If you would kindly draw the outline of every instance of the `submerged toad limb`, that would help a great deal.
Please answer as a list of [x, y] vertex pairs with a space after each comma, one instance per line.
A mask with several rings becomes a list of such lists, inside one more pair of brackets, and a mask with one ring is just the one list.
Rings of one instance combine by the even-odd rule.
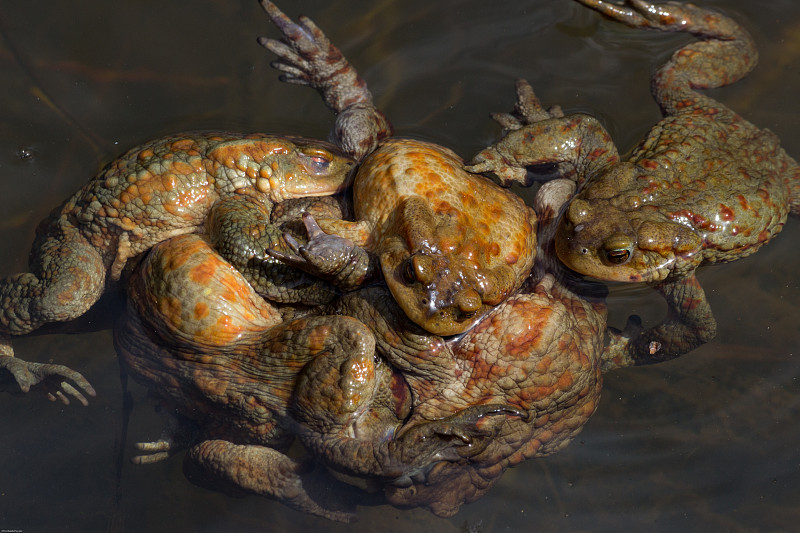
[[789, 212], [800, 214], [800, 166], [782, 150], [775, 135], [751, 124], [720, 103], [696, 90], [724, 86], [745, 76], [756, 65], [757, 53], [751, 37], [731, 19], [689, 4], [654, 5], [638, 0], [630, 0], [624, 6], [596, 0], [578, 1], [632, 27], [687, 32], [702, 39], [679, 49], [653, 77], [653, 93], [665, 116], [625, 161], [621, 162], [609, 137], [596, 120], [581, 114], [538, 123], [511, 132], [486, 154], [501, 153], [503, 164], [493, 163], [501, 173], [505, 165], [524, 167], [546, 162], [574, 165], [581, 189], [565, 211], [556, 240], [557, 256], [572, 270], [604, 280], [651, 283], [668, 302], [668, 316], [661, 325], [643, 330], [634, 319], [618, 338], [630, 340], [618, 359], [630, 365], [674, 358], [712, 339], [715, 333], [715, 322], [706, 298], [693, 273], [702, 264], [732, 261], [753, 253], [780, 231]]
[[272, 63], [273, 67], [283, 72], [280, 80], [290, 83], [310, 86], [318, 91], [326, 105], [336, 114], [336, 122], [330, 138], [346, 153], [359, 160], [374, 149], [380, 140], [392, 134], [392, 126], [382, 112], [374, 106], [372, 96], [364, 81], [339, 50], [309, 18], [303, 16], [299, 17], [299, 24], [294, 23], [269, 0], [261, 0], [261, 5], [270, 17], [273, 23], [283, 34], [282, 41], [261, 37], [258, 42], [281, 59]]
[[[354, 180], [354, 199], [355, 223], [318, 221], [324, 232], [311, 220], [306, 220], [311, 232], [308, 246], [298, 246], [294, 256], [269, 252], [313, 273], [324, 276], [345, 289], [352, 289], [371, 279], [378, 264], [394, 299], [414, 323], [437, 335], [452, 335], [466, 331], [487, 312], [519, 288], [530, 271], [535, 255], [535, 214], [520, 199], [481, 176], [464, 171], [462, 160], [449, 150], [429, 143], [407, 139], [387, 139], [363, 161]], [[330, 232], [336, 232], [351, 238], [338, 237]]]
[[72, 374], [65, 375], [62, 366], [40, 367], [20, 360], [12, 361], [11, 336], [25, 334], [48, 322], [66, 321], [80, 316], [93, 305], [104, 291], [107, 283], [120, 279], [128, 260], [172, 236], [203, 231], [207, 217], [218, 202], [238, 196], [247, 196], [255, 201], [276, 202], [299, 196], [330, 195], [346, 187], [353, 162], [326, 143], [287, 137], [210, 132], [185, 134], [151, 141], [131, 150], [111, 163], [39, 225], [29, 260], [30, 271], [0, 279], [0, 367], [13, 368], [23, 390], [37, 382], [18, 369], [22, 364], [33, 376], [44, 371], [67, 377], [89, 395], [95, 394], [86, 381]]

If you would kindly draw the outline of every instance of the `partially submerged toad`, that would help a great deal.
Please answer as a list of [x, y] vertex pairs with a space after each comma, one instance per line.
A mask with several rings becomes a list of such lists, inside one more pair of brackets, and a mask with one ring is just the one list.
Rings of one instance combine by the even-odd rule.
[[346, 290], [357, 288], [382, 273], [397, 303], [412, 321], [436, 335], [454, 335], [468, 330], [479, 318], [518, 289], [530, 271], [535, 253], [535, 213], [516, 196], [500, 188], [484, 177], [464, 170], [462, 160], [448, 148], [410, 139], [383, 139], [392, 133], [387, 120], [373, 107], [371, 97], [355, 96], [368, 90], [351, 65], [310, 20], [301, 16], [299, 25], [292, 22], [267, 0], [261, 3], [284, 34], [284, 42], [266, 39], [261, 42], [282, 59], [272, 65], [286, 72], [285, 81], [308, 85], [320, 91], [327, 105], [338, 115], [334, 135], [337, 144], [356, 159], [367, 154], [354, 179], [353, 191], [356, 225], [340, 221], [314, 221], [313, 217], [306, 217], [310, 243], [302, 246], [287, 238], [293, 254], [271, 249], [270, 255], [325, 279]]
[[654, 5], [640, 0], [627, 0], [625, 7], [600, 0], [577, 1], [629, 26], [672, 32], [687, 32], [702, 39], [678, 50], [653, 78], [653, 92], [665, 116], [625, 161], [621, 161], [612, 140], [597, 120], [584, 114], [559, 117], [516, 129], [475, 157], [472, 171], [492, 172], [505, 182], [525, 182], [526, 166], [553, 163], [582, 186], [563, 216], [555, 244], [559, 259], [576, 272], [604, 280], [651, 283], [668, 301], [668, 316], [660, 325], [643, 331], [636, 320], [630, 321], [625, 333], [631, 338], [624, 364], [668, 359], [684, 353], [714, 337], [717, 325], [694, 272], [702, 264], [732, 261], [755, 252], [780, 231], [789, 212], [800, 215], [800, 166], [783, 151], [775, 134], [751, 124], [719, 102], [696, 90], [727, 85], [745, 76], [757, 63], [757, 52], [751, 37], [729, 17], [689, 4]]
[[[177, 422], [161, 440], [138, 445], [147, 455], [137, 457], [136, 462], [153, 462], [188, 447], [187, 459], [217, 482], [224, 481], [241, 490], [275, 498], [299, 510], [342, 521], [352, 520], [352, 514], [317, 501], [303, 484], [315, 461], [333, 462], [343, 469], [393, 484], [441, 460], [460, 456], [457, 451], [471, 435], [485, 435], [478, 425], [483, 417], [504, 412], [502, 406], [484, 406], [398, 431], [409, 411], [410, 397], [403, 377], [376, 358], [374, 337], [364, 324], [350, 317], [313, 314], [283, 320], [276, 309], [255, 292], [245, 277], [214, 251], [203, 235], [187, 234], [156, 244], [130, 279], [127, 310], [114, 329], [115, 345], [123, 366], [132, 377], [146, 385]], [[313, 455], [299, 458], [284, 454], [297, 433]], [[332, 413], [346, 417], [346, 424], [331, 424]], [[336, 371], [336, 379], [329, 383], [330, 369]], [[358, 438], [341, 438], [348, 433]]]
[[[530, 272], [535, 254], [535, 214], [519, 197], [502, 189], [484, 177], [463, 171], [463, 161], [450, 150], [430, 143], [408, 139], [384, 140], [361, 164], [353, 184], [355, 224], [320, 221], [320, 225], [334, 234], [327, 234], [319, 230], [312, 219], [307, 219], [310, 237], [308, 246], [294, 246], [297, 256], [271, 252], [273, 256], [284, 258], [288, 263], [321, 275], [336, 285], [351, 290], [376, 277], [379, 267], [395, 301], [412, 321], [426, 330], [437, 335], [454, 335], [468, 330], [486, 313], [516, 291]], [[349, 237], [340, 239], [336, 232]]]
[[[288, 137], [221, 133], [193, 133], [154, 140], [133, 149], [111, 163], [39, 225], [30, 256], [30, 272], [14, 275], [0, 280], [0, 366], [11, 372], [24, 392], [50, 375], [60, 379], [70, 379], [87, 394], [94, 395], [92, 387], [80, 374], [60, 365], [29, 363], [14, 357], [10, 337], [27, 333], [48, 322], [69, 320], [80, 316], [98, 300], [108, 283], [119, 279], [129, 260], [170, 237], [189, 233], [208, 232], [214, 240], [225, 242], [227, 236], [240, 243], [245, 237], [241, 231], [242, 211], [250, 213], [244, 217], [245, 224], [261, 227], [273, 204], [287, 198], [333, 194], [345, 187], [353, 162], [327, 143]], [[260, 235], [254, 234], [253, 248], [264, 250], [274, 244], [271, 235], [259, 243]], [[67, 382], [62, 390], [85, 403], [85, 397]], [[207, 227], [210, 214], [214, 221]], [[59, 398], [68, 401], [60, 391]]]

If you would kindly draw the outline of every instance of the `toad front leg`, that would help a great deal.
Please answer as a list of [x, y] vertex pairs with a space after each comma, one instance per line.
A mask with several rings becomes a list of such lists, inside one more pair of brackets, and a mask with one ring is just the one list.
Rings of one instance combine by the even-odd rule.
[[513, 113], [493, 113], [493, 117], [504, 129], [504, 137], [498, 142], [477, 154], [467, 168], [470, 172], [491, 174], [500, 180], [502, 185], [509, 186], [516, 181], [526, 186], [532, 184], [527, 178], [527, 167], [551, 164], [557, 165], [562, 176], [573, 179], [580, 185], [603, 169], [619, 161], [618, 151], [603, 126], [593, 117], [581, 114], [565, 116], [557, 106], [545, 111], [526, 80], [518, 80], [517, 85], [517, 102]]
[[341, 289], [350, 290], [359, 287], [379, 272], [379, 266], [375, 257], [350, 239], [334, 234], [327, 233], [321, 229], [310, 213], [304, 213], [302, 218], [309, 237], [307, 245], [301, 245], [290, 234], [284, 234], [284, 238], [292, 253], [283, 252], [274, 248], [266, 250], [270, 256], [287, 264], [329, 281]]
[[657, 326], [643, 330], [640, 319], [635, 316], [630, 317], [624, 331], [618, 332], [609, 330], [611, 342], [604, 358], [611, 363], [609, 368], [662, 362], [680, 356], [713, 339], [716, 333], [716, 321], [706, 296], [694, 274], [693, 274], [687, 277], [659, 283], [653, 286], [666, 300], [668, 307], [667, 317]]
[[79, 232], [63, 220], [49, 228], [42, 226], [32, 249], [30, 260], [30, 271], [0, 279], [0, 368], [5, 368], [14, 378], [23, 392], [28, 392], [31, 387], [41, 384], [48, 389], [48, 395], [52, 401], [57, 398], [64, 403], [69, 403], [67, 396], [71, 396], [86, 405], [85, 396], [64, 380], [70, 380], [88, 396], [95, 396], [95, 391], [82, 375], [62, 365], [34, 363], [15, 358], [10, 335], [21, 335], [31, 332], [47, 322], [65, 321], [80, 317], [99, 299], [105, 288], [105, 269], [103, 259], [97, 249], [87, 242]]

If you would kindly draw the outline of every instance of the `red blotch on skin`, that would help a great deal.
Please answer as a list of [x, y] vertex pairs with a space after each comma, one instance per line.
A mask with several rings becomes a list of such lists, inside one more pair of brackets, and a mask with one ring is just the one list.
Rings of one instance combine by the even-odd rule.
[[725, 221], [730, 221], [734, 220], [735, 216], [733, 210], [724, 204], [720, 204], [720, 218]]

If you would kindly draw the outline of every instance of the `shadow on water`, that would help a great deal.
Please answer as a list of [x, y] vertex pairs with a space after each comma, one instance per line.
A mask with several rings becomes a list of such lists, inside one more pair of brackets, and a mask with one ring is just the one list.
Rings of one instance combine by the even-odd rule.
[[[606, 376], [603, 401], [584, 431], [568, 448], [553, 457], [529, 461], [509, 471], [491, 492], [450, 519], [439, 519], [425, 511], [371, 505], [360, 508], [360, 520], [346, 531], [475, 531], [762, 530], [789, 529], [800, 520], [800, 471], [797, 460], [800, 438], [800, 284], [796, 270], [800, 224], [791, 219], [782, 235], [754, 257], [701, 271], [701, 279], [717, 313], [720, 331], [715, 341], [676, 361], [652, 367], [615, 371]], [[331, 119], [313, 91], [280, 85], [255, 37], [275, 34], [254, 0], [152, 3], [135, 1], [57, 0], [7, 3], [0, 10], [4, 40], [0, 48], [0, 243], [0, 273], [22, 272], [36, 223], [107, 161], [131, 145], [172, 131], [210, 128], [326, 136]], [[487, 114], [511, 106], [514, 78], [527, 77], [544, 102], [599, 115], [621, 147], [631, 147], [659, 116], [648, 91], [650, 73], [685, 37], [632, 31], [606, 22], [568, 0], [529, 0], [522, 2], [356, 0], [336, 3], [302, 0], [281, 6], [292, 16], [310, 14], [359, 69], [400, 134], [437, 141], [468, 157], [499, 134]], [[0, 395], [2, 414], [0, 497], [0, 528], [30, 531], [262, 531], [345, 530], [345, 526], [300, 514], [260, 497], [232, 498], [195, 487], [183, 477], [180, 458], [145, 467], [124, 462], [118, 483], [116, 462], [122, 425], [122, 388], [110, 336], [101, 316], [87, 320], [90, 333], [39, 335], [14, 341], [17, 352], [28, 360], [63, 362], [87, 375], [99, 393], [87, 408], [51, 404], [39, 396]], [[731, 12], [756, 36], [763, 64], [747, 80], [714, 94], [753, 122], [777, 132], [789, 154], [799, 155], [797, 89], [800, 85], [800, 5], [793, 0], [764, 3], [718, 0], [697, 2]], [[134, 406], [124, 456], [132, 454], [131, 441], [156, 438], [162, 426], [142, 388], [131, 384]], [[657, 321], [659, 310], [647, 290], [613, 288], [611, 321], [620, 327], [631, 311]]]

